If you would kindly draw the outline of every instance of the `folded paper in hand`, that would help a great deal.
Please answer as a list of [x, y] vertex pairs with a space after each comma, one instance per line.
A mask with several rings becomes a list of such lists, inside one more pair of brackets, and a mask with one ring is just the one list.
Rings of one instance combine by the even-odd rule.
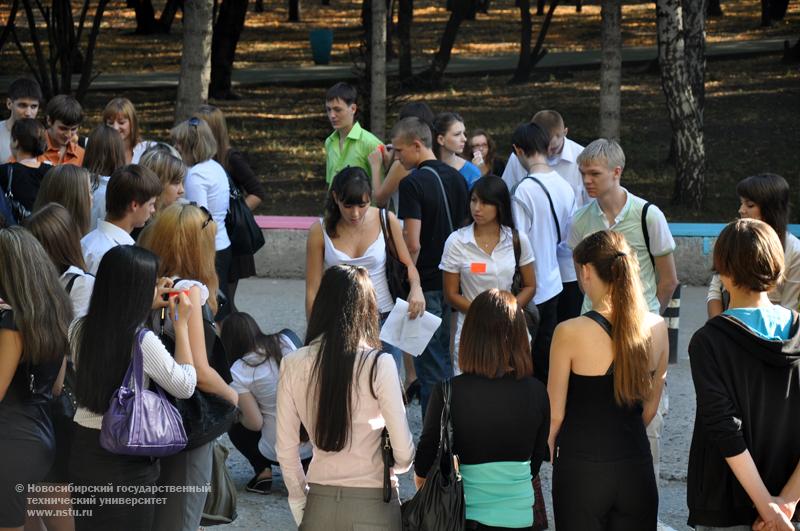
[[408, 318], [408, 303], [404, 300], [398, 298], [393, 309], [387, 318], [381, 330], [380, 335], [381, 340], [415, 356], [420, 356], [442, 322], [441, 318], [427, 312], [413, 320]]

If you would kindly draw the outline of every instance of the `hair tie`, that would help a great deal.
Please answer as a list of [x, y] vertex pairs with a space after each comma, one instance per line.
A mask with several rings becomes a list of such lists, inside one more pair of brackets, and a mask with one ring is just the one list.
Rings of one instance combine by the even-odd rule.
[[616, 252], [614, 256], [615, 259], [618, 258], [627, 256], [627, 253], [621, 252]]

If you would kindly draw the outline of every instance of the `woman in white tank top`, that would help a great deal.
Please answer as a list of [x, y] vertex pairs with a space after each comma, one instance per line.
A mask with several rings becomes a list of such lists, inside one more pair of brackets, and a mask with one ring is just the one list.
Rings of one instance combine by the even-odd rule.
[[[347, 167], [334, 177], [326, 204], [324, 216], [310, 228], [307, 243], [306, 270], [306, 315], [308, 316], [318, 291], [323, 272], [334, 265], [344, 264], [364, 267], [368, 271], [375, 290], [379, 309], [383, 320], [395, 304], [389, 290], [386, 274], [387, 251], [380, 221], [381, 210], [370, 205], [372, 194], [370, 179], [362, 168]], [[387, 212], [388, 228], [398, 254], [398, 259], [407, 266], [410, 291], [408, 298], [410, 318], [414, 318], [423, 313], [426, 307], [417, 270], [407, 249], [399, 222], [393, 214]], [[399, 353], [387, 348], [395, 357], [399, 363]]]

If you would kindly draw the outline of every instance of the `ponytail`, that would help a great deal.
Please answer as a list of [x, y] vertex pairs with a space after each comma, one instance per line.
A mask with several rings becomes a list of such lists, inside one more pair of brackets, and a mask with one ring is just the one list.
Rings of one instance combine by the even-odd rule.
[[620, 405], [631, 405], [649, 397], [652, 384], [649, 368], [650, 335], [644, 324], [647, 309], [644, 303], [639, 276], [637, 259], [629, 253], [620, 253], [615, 256], [611, 264], [611, 278], [610, 293], [612, 314], [611, 319], [613, 335], [612, 340], [614, 356], [614, 389], [616, 402]]
[[614, 389], [615, 399], [618, 404], [630, 406], [649, 397], [652, 389], [652, 379], [649, 369], [649, 354], [651, 346], [651, 336], [645, 325], [645, 317], [648, 310], [642, 291], [638, 261], [622, 234], [610, 231], [600, 231], [585, 238], [574, 250], [574, 259], [580, 265], [593, 264], [599, 278], [608, 285], [611, 309], [612, 339], [614, 358]]

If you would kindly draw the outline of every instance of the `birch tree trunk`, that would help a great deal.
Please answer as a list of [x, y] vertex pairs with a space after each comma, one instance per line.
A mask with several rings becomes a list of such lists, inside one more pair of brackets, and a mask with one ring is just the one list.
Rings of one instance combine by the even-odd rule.
[[175, 114], [175, 121], [179, 122], [188, 118], [198, 106], [207, 102], [211, 67], [212, 15], [214, 0], [186, 0], [184, 5], [183, 24], [183, 45]]
[[666, 98], [667, 108], [672, 129], [675, 152], [676, 178], [673, 199], [674, 203], [700, 208], [703, 202], [705, 190], [705, 150], [702, 125], [699, 112], [692, 91], [686, 67], [683, 27], [682, 0], [657, 0], [656, 5], [659, 63], [661, 72], [662, 88]]
[[621, 32], [621, 0], [606, 0], [601, 3], [601, 41], [602, 45], [600, 79], [600, 136], [606, 138], [620, 141], [620, 106], [621, 72], [622, 57], [621, 52], [622, 43]]
[[386, 43], [387, 33], [386, 16], [387, 10], [385, 0], [372, 0], [371, 5], [371, 25], [372, 29], [371, 36], [371, 69], [370, 126], [370, 131], [379, 138], [384, 138], [386, 122]]
[[705, 47], [705, 39], [706, 35], [705, 24], [708, 0], [684, 1], [683, 17], [687, 72], [688, 78], [700, 117], [701, 127], [703, 122], [705, 95], [704, 87], [706, 66]]

